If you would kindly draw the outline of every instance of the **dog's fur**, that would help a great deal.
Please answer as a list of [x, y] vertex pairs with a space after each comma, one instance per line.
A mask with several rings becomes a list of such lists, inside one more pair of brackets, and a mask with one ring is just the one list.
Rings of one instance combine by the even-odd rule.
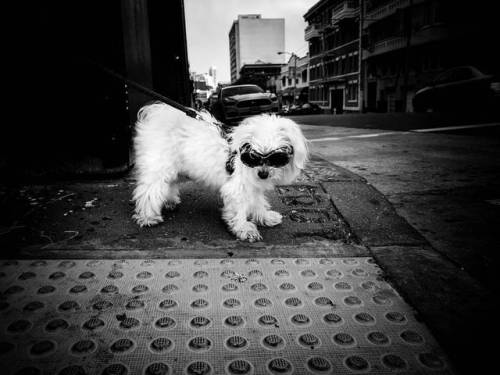
[[[135, 203], [135, 213], [133, 217], [140, 226], [151, 226], [163, 221], [161, 213], [163, 207], [172, 208], [180, 203], [178, 177], [185, 176], [219, 190], [223, 201], [222, 217], [233, 234], [240, 239], [252, 242], [262, 239], [256, 225], [274, 226], [281, 223], [282, 217], [279, 213], [271, 210], [264, 191], [272, 190], [276, 185], [289, 184], [299, 175], [305, 164], [308, 156], [307, 143], [298, 125], [291, 120], [273, 115], [261, 115], [245, 119], [241, 124], [237, 126], [227, 139], [223, 136], [216, 120], [207, 112], [199, 112], [200, 119], [195, 119], [176, 109], [160, 102], [143, 107], [139, 110], [134, 141], [135, 151], [136, 185], [133, 195]], [[240, 161], [240, 147], [248, 142], [257, 152], [266, 153], [287, 145], [292, 146], [294, 151], [289, 164], [280, 168], [265, 166], [249, 168]], [[258, 176], [258, 171], [269, 171], [269, 176], [263, 179]], [[232, 173], [228, 172], [226, 165], [232, 156]]]

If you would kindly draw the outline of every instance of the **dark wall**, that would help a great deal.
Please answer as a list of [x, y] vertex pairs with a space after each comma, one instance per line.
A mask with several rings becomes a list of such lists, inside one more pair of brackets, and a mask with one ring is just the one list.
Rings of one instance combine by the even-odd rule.
[[4, 34], [8, 67], [5, 71], [9, 83], [7, 91], [12, 102], [9, 108], [15, 119], [15, 127], [11, 122], [2, 124], [4, 137], [0, 151], [0, 173], [6, 169], [16, 172], [34, 167], [40, 173], [62, 169], [69, 172], [80, 169], [84, 172], [89, 169], [88, 164], [92, 160], [94, 170], [128, 166], [132, 127], [138, 106], [151, 99], [125, 87], [124, 82], [104, 72], [102, 66], [147, 86], [172, 99], [187, 103], [190, 96], [183, 8], [183, 0], [112, 0], [56, 1], [16, 2], [15, 7], [6, 13], [13, 20]]
[[[187, 44], [185, 31], [184, 0], [167, 1], [161, 0], [150, 0], [148, 3], [151, 53], [152, 63], [153, 85], [155, 90], [165, 96], [173, 99], [185, 105], [191, 105], [191, 88], [189, 82], [189, 71], [187, 61]], [[181, 34], [180, 30], [184, 30]]]

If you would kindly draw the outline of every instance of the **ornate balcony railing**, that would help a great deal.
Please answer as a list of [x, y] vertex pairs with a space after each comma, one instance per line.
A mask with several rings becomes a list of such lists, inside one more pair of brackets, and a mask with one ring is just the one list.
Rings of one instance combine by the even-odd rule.
[[318, 37], [320, 37], [320, 28], [319, 26], [315, 24], [310, 24], [312, 25], [308, 25], [305, 30], [305, 40], [308, 41], [313, 38]]
[[348, 18], [353, 18], [358, 16], [359, 10], [358, 1], [348, 0], [350, 1], [344, 1], [337, 5], [334, 9], [332, 13], [332, 17], [331, 21], [332, 25], [334, 25], [343, 19]]

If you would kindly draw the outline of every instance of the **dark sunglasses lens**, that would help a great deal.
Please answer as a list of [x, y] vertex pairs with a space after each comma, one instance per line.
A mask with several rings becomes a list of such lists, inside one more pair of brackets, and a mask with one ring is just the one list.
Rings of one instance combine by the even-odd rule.
[[290, 158], [289, 154], [285, 152], [276, 152], [269, 156], [267, 160], [269, 166], [274, 167], [282, 167], [289, 163]]
[[257, 155], [251, 152], [245, 152], [241, 154], [241, 161], [246, 165], [249, 167], [256, 167], [262, 164], [262, 159]]

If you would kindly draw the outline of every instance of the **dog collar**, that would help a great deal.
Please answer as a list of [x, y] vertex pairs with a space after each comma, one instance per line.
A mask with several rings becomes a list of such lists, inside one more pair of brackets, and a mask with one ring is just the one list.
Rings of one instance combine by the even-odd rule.
[[235, 158], [238, 152], [234, 151], [231, 153], [230, 153], [226, 162], [226, 170], [230, 176], [231, 175], [232, 175], [234, 171], [234, 168]]

